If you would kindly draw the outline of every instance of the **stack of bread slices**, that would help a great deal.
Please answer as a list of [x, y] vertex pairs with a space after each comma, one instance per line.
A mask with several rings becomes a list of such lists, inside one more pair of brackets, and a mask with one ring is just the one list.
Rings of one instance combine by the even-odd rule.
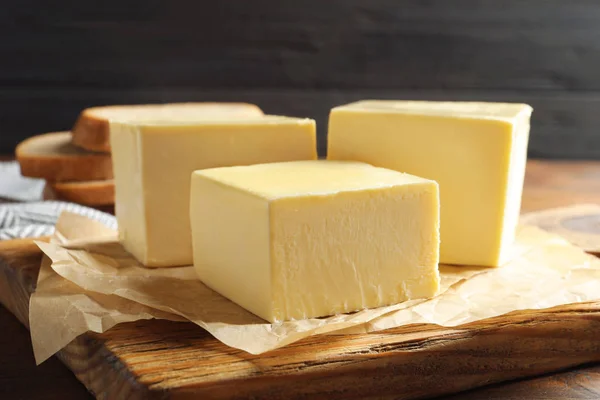
[[151, 122], [165, 120], [173, 120], [182, 122], [206, 118], [262, 117], [263, 113], [256, 105], [241, 103], [207, 103], [184, 103], [108, 106], [88, 108], [81, 112], [71, 131], [47, 133], [31, 137], [20, 143], [16, 149], [16, 155], [23, 176], [46, 179], [44, 199], [60, 200], [73, 202], [94, 207], [114, 206], [114, 188], [109, 126], [111, 120], [130, 120]]

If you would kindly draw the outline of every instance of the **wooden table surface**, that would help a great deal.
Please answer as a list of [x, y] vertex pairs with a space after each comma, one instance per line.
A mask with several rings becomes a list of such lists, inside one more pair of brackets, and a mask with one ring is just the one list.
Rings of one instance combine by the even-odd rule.
[[[0, 378], [0, 398], [21, 399], [86, 399], [91, 397], [83, 386], [75, 378], [71, 372], [54, 357], [38, 367], [35, 366], [28, 331], [4, 308], [0, 306]], [[580, 161], [544, 161], [532, 160], [528, 165], [522, 208], [524, 212], [579, 203], [600, 203], [600, 162]], [[592, 365], [537, 378], [500, 384], [440, 398], [446, 400], [462, 399], [466, 400], [485, 399], [503, 400], [524, 399], [540, 400], [545, 399], [597, 399], [600, 391], [600, 365]]]

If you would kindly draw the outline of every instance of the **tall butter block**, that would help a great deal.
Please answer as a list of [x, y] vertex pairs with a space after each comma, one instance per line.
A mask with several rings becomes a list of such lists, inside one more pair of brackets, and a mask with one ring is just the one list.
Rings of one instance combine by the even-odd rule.
[[110, 132], [116, 194], [115, 203], [120, 239], [126, 249], [142, 263], [148, 266], [162, 267], [192, 264], [192, 250], [189, 212], [190, 184], [192, 171], [207, 168], [285, 161], [316, 159], [315, 121], [311, 120], [272, 116], [266, 116], [261, 118], [214, 121], [207, 119], [178, 123], [170, 121], [142, 122], [111, 122]]
[[437, 182], [357, 162], [336, 162], [323, 160], [280, 163], [212, 169], [195, 172], [193, 176], [190, 209], [193, 237], [194, 264], [201, 280], [211, 288], [255, 314], [271, 322], [325, 316], [392, 304], [415, 298], [426, 298], [435, 295], [439, 287], [438, 261], [439, 257], [439, 198]]
[[441, 204], [441, 239], [440, 262], [451, 264], [499, 266], [509, 259], [519, 214], [527, 151], [531, 107], [523, 104], [457, 102], [425, 102], [368, 100], [331, 109], [328, 136], [328, 160], [357, 160], [434, 180], [439, 183]]

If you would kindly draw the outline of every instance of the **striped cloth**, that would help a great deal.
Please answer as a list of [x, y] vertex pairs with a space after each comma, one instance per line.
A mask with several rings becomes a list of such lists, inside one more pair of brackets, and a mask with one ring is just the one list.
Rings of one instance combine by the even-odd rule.
[[44, 179], [39, 179], [24, 177], [20, 174], [19, 164], [15, 161], [10, 161], [8, 162], [0, 162], [0, 198], [5, 200], [16, 201], [37, 201], [42, 200], [42, 195], [45, 183]]
[[66, 211], [82, 215], [102, 223], [111, 228], [116, 229], [117, 225], [115, 216], [87, 207], [76, 204], [58, 201], [41, 201], [44, 184], [44, 180], [28, 178], [21, 176], [18, 162], [11, 162], [0, 162], [0, 199], [12, 201], [18, 201], [13, 203], [0, 203], [0, 240], [44, 236], [52, 234], [56, 223], [61, 212]]
[[54, 233], [54, 226], [59, 216], [62, 211], [67, 211], [85, 216], [91, 219], [98, 221], [111, 228], [116, 230], [117, 226], [116, 218], [109, 214], [87, 207], [76, 204], [58, 201], [44, 201], [42, 202], [0, 204], [0, 240], [5, 240], [19, 238], [36, 237], [48, 235]]

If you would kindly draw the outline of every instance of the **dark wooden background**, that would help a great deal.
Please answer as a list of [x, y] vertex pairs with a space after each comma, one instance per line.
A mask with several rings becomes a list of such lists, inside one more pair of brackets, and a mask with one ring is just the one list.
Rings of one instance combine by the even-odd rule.
[[182, 101], [244, 101], [256, 103], [269, 113], [314, 117], [319, 125], [319, 151], [324, 154], [327, 114], [332, 106], [364, 98], [479, 100], [528, 102], [535, 108], [529, 156], [555, 158], [600, 158], [600, 0], [237, 0], [187, 1], [126, 0], [85, 1], [3, 0], [0, 5], [0, 153], [10, 153], [21, 138], [46, 131], [69, 129], [81, 108], [101, 104]]

